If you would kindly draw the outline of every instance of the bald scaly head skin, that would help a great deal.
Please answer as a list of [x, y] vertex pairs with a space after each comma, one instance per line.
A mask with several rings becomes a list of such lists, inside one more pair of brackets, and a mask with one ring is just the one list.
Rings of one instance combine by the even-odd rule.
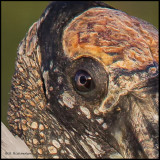
[[22, 138], [28, 146], [35, 157], [40, 158], [158, 158], [158, 52], [158, 31], [150, 24], [137, 18], [130, 16], [107, 5], [99, 2], [91, 2], [54, 2], [49, 5], [39, 20], [33, 24], [19, 46], [14, 75], [12, 81], [11, 95], [9, 103], [8, 119], [12, 132]]

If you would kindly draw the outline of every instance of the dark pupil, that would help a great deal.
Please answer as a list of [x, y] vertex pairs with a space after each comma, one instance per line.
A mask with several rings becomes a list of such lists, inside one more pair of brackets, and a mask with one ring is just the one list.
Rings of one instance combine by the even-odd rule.
[[92, 78], [91, 77], [87, 72], [83, 70], [79, 70], [79, 72], [78, 70], [75, 76], [75, 85], [78, 90], [81, 91], [86, 92], [84, 91], [89, 91], [89, 90], [91, 87]]
[[87, 81], [86, 77], [85, 76], [81, 76], [80, 78], [80, 82], [81, 84], [85, 84]]

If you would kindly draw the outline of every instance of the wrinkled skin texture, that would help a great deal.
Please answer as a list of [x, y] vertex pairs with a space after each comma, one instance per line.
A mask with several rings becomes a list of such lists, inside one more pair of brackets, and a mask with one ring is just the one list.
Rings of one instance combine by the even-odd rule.
[[[116, 10], [105, 4], [98, 2], [53, 2], [47, 8], [39, 20], [33, 24], [19, 46], [14, 75], [12, 81], [11, 95], [9, 103], [8, 120], [12, 132], [22, 138], [28, 146], [36, 158], [158, 158], [158, 73], [158, 31], [150, 24], [137, 18], [129, 16], [123, 12]], [[74, 76], [78, 70], [84, 70], [90, 74], [96, 87], [87, 92], [82, 92], [76, 89], [74, 81]]]

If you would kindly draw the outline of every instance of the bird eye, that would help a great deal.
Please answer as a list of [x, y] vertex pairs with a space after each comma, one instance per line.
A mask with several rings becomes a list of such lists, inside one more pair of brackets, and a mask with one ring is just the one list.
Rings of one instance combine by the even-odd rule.
[[93, 89], [94, 87], [94, 83], [92, 78], [89, 73], [83, 70], [78, 70], [80, 71], [77, 71], [74, 78], [75, 86], [77, 90], [83, 92], [87, 92]]
[[108, 90], [108, 74], [105, 69], [103, 65], [98, 61], [91, 57], [80, 57], [80, 58], [75, 60], [68, 64], [65, 71], [66, 73], [67, 82], [66, 87], [68, 86], [75, 96], [79, 96], [79, 98], [81, 98], [86, 101], [90, 101], [95, 102], [100, 100], [100, 98], [107, 94]]

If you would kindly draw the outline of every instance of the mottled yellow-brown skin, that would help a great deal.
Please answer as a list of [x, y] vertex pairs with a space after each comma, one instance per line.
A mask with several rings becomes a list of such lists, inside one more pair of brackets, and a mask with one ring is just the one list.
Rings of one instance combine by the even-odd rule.
[[146, 66], [158, 61], [158, 33], [156, 29], [151, 25], [145, 22], [134, 17], [129, 16], [123, 12], [111, 9], [105, 8], [91, 8], [79, 16], [74, 18], [69, 24], [66, 28], [63, 35], [63, 45], [65, 53], [69, 58], [75, 59], [81, 56], [88, 55], [96, 58], [103, 62], [107, 66], [115, 68], [121, 68], [126, 69], [130, 71], [138, 69], [141, 70], [146, 68]]
[[[103, 8], [92, 8], [86, 11], [85, 7], [90, 1], [83, 2], [80, 7], [74, 2], [53, 2], [46, 10], [40, 19], [31, 26], [26, 36], [19, 45], [14, 75], [12, 81], [11, 96], [9, 101], [8, 120], [12, 132], [23, 139], [36, 158], [94, 158], [158, 158], [158, 152], [158, 84], [158, 32], [153, 26], [139, 19], [130, 16], [120, 11]], [[95, 84], [95, 88], [86, 94], [78, 93], [72, 80], [77, 72], [82, 69], [93, 75], [91, 79]], [[82, 7], [82, 11], [76, 11]], [[70, 8], [73, 4], [74, 3], [75, 7]], [[97, 3], [93, 2], [92, 7]], [[58, 4], [60, 9], [56, 8]], [[68, 10], [64, 7], [68, 6]], [[77, 16], [75, 18], [75, 11]]]

